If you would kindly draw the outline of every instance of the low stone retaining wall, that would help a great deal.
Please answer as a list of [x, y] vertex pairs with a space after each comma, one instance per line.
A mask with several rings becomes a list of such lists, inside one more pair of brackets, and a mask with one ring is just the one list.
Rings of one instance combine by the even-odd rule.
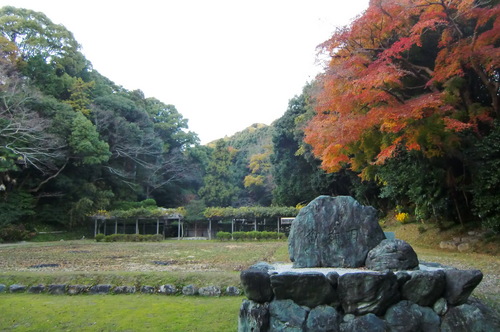
[[94, 295], [113, 294], [132, 294], [136, 293], [151, 294], [178, 295], [195, 296], [193, 295], [218, 297], [221, 296], [237, 296], [241, 294], [241, 290], [235, 286], [229, 286], [223, 291], [220, 287], [216, 286], [198, 287], [194, 285], [188, 285], [181, 288], [174, 285], [168, 284], [157, 287], [145, 285], [139, 287], [133, 286], [116, 286], [108, 284], [88, 285], [80, 285], [52, 284], [48, 285], [40, 284], [28, 286], [20, 284], [13, 284], [9, 286], [0, 283], [0, 293], [6, 292], [15, 293], [26, 293], [39, 294], [43, 293], [55, 295], [67, 295], [90, 294]]
[[299, 272], [277, 272], [271, 264], [259, 263], [241, 273], [241, 282], [248, 300], [244, 300], [240, 309], [238, 331], [357, 331], [454, 331], [497, 331], [499, 327], [489, 320], [478, 307], [467, 303], [470, 294], [481, 280], [483, 275], [479, 270], [461, 270], [437, 267], [431, 264], [425, 266], [421, 265], [419, 270], [394, 272], [390, 271], [374, 272], [363, 270], [346, 272], [344, 268], [339, 272], [319, 268], [315, 271]]

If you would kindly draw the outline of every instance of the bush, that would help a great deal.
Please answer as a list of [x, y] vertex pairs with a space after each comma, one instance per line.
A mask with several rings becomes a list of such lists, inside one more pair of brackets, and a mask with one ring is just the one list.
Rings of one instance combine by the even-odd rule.
[[100, 233], [98, 234], [96, 234], [95, 237], [96, 242], [101, 242], [105, 239], [105, 235]]
[[231, 239], [238, 241], [239, 240], [245, 241], [276, 240], [286, 239], [286, 233], [281, 233], [266, 231], [250, 231], [248, 232], [233, 232], [232, 235], [228, 232], [219, 232], [216, 234], [216, 238], [221, 241], [227, 241]]
[[218, 240], [223, 241], [227, 241], [231, 239], [231, 233], [227, 232], [219, 231], [221, 232], [217, 232], [216, 237]]
[[[110, 234], [112, 235], [104, 236], [104, 234], [101, 240], [101, 241], [104, 240], [106, 242], [159, 242], [164, 240], [163, 235], [159, 234], [152, 235], [132, 234]], [[99, 234], [97, 235], [101, 235], [103, 234]]]
[[29, 240], [35, 236], [36, 234], [35, 232], [31, 232], [27, 230], [23, 224], [15, 225], [12, 224], [5, 227], [0, 230], [0, 238], [8, 242], [24, 241]]

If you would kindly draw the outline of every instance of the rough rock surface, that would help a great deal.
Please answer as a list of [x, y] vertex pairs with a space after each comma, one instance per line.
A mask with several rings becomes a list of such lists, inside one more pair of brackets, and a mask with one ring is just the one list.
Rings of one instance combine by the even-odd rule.
[[217, 297], [221, 295], [221, 290], [219, 287], [215, 286], [209, 286], [205, 287], [201, 287], [198, 292], [200, 296], [208, 296]]
[[400, 296], [398, 288], [398, 283], [395, 274], [391, 272], [381, 273], [351, 273], [342, 275], [339, 279], [338, 291], [341, 304], [345, 312], [357, 315], [363, 315], [369, 313], [373, 313], [377, 315], [383, 315], [388, 307], [398, 301]]
[[190, 296], [199, 294], [198, 293], [198, 287], [194, 285], [187, 285], [182, 288], [182, 294], [185, 295]]
[[90, 286], [89, 293], [94, 295], [107, 294], [111, 291], [112, 287], [112, 285], [108, 284], [100, 284], [96, 285], [91, 287]]
[[402, 301], [388, 309], [385, 315], [385, 320], [389, 327], [391, 332], [423, 331], [428, 332], [439, 331], [439, 327], [440, 321], [439, 317], [431, 308], [423, 307], [409, 301]]
[[277, 300], [282, 300], [289, 299], [300, 305], [304, 305], [310, 308], [313, 308], [320, 305], [333, 303], [336, 299], [336, 294], [330, 282], [324, 274], [312, 272], [304, 273], [287, 272], [270, 276], [271, 286]]
[[67, 294], [71, 295], [75, 295], [84, 293], [91, 287], [84, 285], [68, 285], [67, 292]]
[[229, 296], [239, 296], [241, 294], [241, 290], [238, 287], [234, 286], [228, 286], [225, 291], [225, 294]]
[[339, 323], [341, 318], [340, 314], [332, 307], [323, 305], [315, 308], [310, 311], [306, 321], [306, 331], [325, 332], [337, 332], [341, 329]]
[[141, 288], [141, 293], [146, 294], [154, 294], [155, 292], [155, 288], [154, 286], [144, 285]]
[[261, 270], [254, 268], [249, 269], [241, 272], [240, 276], [241, 284], [246, 295], [248, 299], [260, 303], [270, 302], [273, 297], [273, 292], [271, 287], [270, 276], [266, 271]]
[[10, 285], [9, 289], [10, 293], [17, 293], [24, 292], [26, 291], [26, 287], [25, 285], [17, 284], [12, 284], [14, 285]]
[[411, 279], [404, 284], [402, 288], [402, 298], [409, 300], [422, 306], [431, 306], [442, 296], [446, 286], [445, 273], [441, 270], [436, 271], [416, 271], [411, 273]]
[[68, 285], [62, 284], [51, 284], [49, 285], [47, 290], [49, 294], [56, 295], [61, 295], [65, 294], [67, 286]]
[[39, 294], [45, 291], [46, 290], [46, 286], [42, 284], [37, 284], [39, 285], [33, 285], [28, 288], [27, 292], [30, 293], [35, 294]]
[[387, 332], [388, 328], [386, 322], [373, 314], [370, 313], [365, 315], [355, 318], [344, 323], [340, 325], [340, 331], [343, 332]]
[[7, 291], [6, 290], [6, 285], [2, 284], [0, 284], [0, 293], [3, 292]]
[[319, 196], [299, 212], [292, 225], [288, 241], [290, 259], [294, 263], [294, 267], [359, 267], [364, 266], [368, 252], [380, 243], [385, 237], [376, 217], [376, 210], [372, 207], [364, 206], [357, 202], [354, 198], [347, 196], [332, 197], [328, 196]]
[[173, 295], [177, 293], [178, 291], [177, 287], [174, 285], [168, 284], [164, 284], [166, 285], [161, 285], [158, 290], [158, 291], [160, 294], [169, 295]]
[[136, 287], [134, 286], [117, 286], [113, 289], [113, 293], [118, 294], [132, 294], [136, 292]]
[[308, 312], [308, 308], [299, 305], [290, 300], [276, 300], [269, 303], [270, 321], [270, 330], [274, 332], [279, 332], [283, 331], [292, 332], [299, 332], [304, 331], [304, 328]]
[[452, 269], [446, 270], [444, 272], [446, 276], [446, 284], [445, 297], [449, 304], [456, 306], [457, 305], [465, 304], [468, 298], [476, 286], [482, 281], [483, 275], [480, 270], [459, 270]]
[[238, 332], [246, 332], [250, 331], [255, 332], [265, 332], [269, 331], [269, 303], [260, 304], [250, 300], [243, 300], [242, 304], [240, 308], [238, 323]]
[[394, 271], [405, 270], [411, 270], [419, 267], [419, 263], [417, 255], [411, 246], [405, 241], [398, 239], [390, 240], [386, 239], [370, 251], [368, 253], [365, 266], [369, 269], [377, 271], [381, 271], [390, 270]]
[[486, 318], [479, 308], [466, 304], [464, 304], [459, 306], [450, 308], [448, 312], [444, 317], [442, 321], [441, 328], [441, 332], [491, 332], [500, 330], [500, 326], [496, 326], [495, 321]]

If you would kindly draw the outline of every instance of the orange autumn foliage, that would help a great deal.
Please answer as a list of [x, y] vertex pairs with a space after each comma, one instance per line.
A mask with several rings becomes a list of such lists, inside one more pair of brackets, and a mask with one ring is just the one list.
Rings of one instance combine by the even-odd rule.
[[[447, 148], [443, 138], [464, 130], [476, 130], [478, 123], [497, 118], [500, 113], [499, 97], [500, 39], [500, 6], [488, 1], [459, 0], [372, 0], [368, 9], [349, 26], [338, 30], [329, 40], [320, 45], [320, 51], [329, 55], [329, 60], [323, 73], [317, 77], [316, 114], [305, 130], [305, 142], [312, 146], [314, 154], [321, 159], [323, 168], [332, 173], [347, 165], [360, 172], [363, 167], [355, 158], [369, 148], [362, 139], [363, 135], [374, 130], [380, 133], [380, 140], [369, 140], [370, 145], [377, 144], [378, 154], [365, 161], [364, 165], [379, 164], [392, 157], [397, 147], [402, 145], [411, 150], [420, 150], [429, 157], [441, 154]], [[465, 84], [453, 86], [450, 82], [455, 78], [464, 78]]]

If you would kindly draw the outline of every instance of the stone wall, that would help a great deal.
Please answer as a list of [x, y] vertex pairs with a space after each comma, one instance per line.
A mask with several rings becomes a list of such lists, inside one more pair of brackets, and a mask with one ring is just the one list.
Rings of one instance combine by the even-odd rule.
[[151, 294], [174, 295], [181, 295], [192, 296], [196, 295], [203, 296], [237, 296], [241, 294], [241, 289], [235, 286], [230, 286], [223, 290], [217, 286], [198, 287], [195, 285], [188, 285], [180, 287], [170, 284], [161, 285], [157, 287], [147, 285], [137, 286], [128, 285], [116, 286], [108, 284], [87, 285], [73, 284], [37, 284], [28, 286], [21, 284], [14, 284], [7, 286], [0, 283], [0, 293], [6, 292], [15, 293], [26, 293], [39, 294], [43, 293], [55, 295], [67, 295], [90, 294], [94, 295], [117, 294], [131, 294], [136, 293]]
[[276, 272], [275, 267], [264, 263], [259, 263], [241, 273], [241, 282], [247, 298], [241, 305], [238, 326], [238, 331], [347, 331], [426, 331], [499, 331], [498, 323], [486, 317], [484, 310], [468, 301], [469, 296], [482, 278], [482, 273], [477, 270], [460, 270], [429, 265], [420, 265], [420, 270], [374, 272], [364, 270], [339, 272], [321, 269], [304, 272]]

